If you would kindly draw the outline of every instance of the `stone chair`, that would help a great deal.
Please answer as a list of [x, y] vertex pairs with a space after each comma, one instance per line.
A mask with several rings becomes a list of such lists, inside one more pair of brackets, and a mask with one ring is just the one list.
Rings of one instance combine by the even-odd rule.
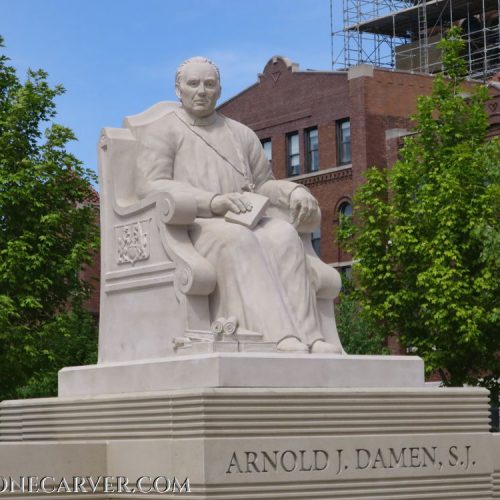
[[[216, 286], [216, 273], [212, 265], [193, 248], [187, 229], [196, 217], [195, 201], [184, 193], [155, 193], [140, 200], [135, 191], [135, 177], [137, 142], [146, 133], [149, 125], [177, 107], [177, 103], [161, 102], [139, 114], [126, 117], [122, 128], [103, 128], [98, 148], [101, 201], [101, 289], [99, 355], [99, 363], [152, 359], [184, 353], [246, 350], [274, 350], [276, 345], [267, 345], [256, 337], [243, 341], [244, 335], [231, 337], [231, 342], [212, 331], [209, 310], [209, 296]], [[310, 229], [302, 235], [317, 293], [317, 300], [323, 334], [326, 341], [339, 344], [334, 315], [333, 302], [340, 289], [340, 277], [337, 271], [322, 262], [311, 247]]]

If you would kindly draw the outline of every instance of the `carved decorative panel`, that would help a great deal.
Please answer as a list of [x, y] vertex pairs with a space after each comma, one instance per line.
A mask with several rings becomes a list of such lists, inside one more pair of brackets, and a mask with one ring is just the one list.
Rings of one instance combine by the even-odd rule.
[[117, 264], [134, 264], [138, 261], [147, 260], [150, 255], [150, 225], [151, 219], [148, 219], [125, 225], [115, 226], [116, 246], [116, 254]]

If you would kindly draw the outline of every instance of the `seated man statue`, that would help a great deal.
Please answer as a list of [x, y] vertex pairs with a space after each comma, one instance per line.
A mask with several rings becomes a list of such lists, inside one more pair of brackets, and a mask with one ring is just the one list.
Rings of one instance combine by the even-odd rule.
[[[312, 221], [320, 222], [319, 208], [316, 200], [305, 187], [292, 182], [275, 179], [260, 142], [253, 130], [214, 111], [221, 92], [219, 69], [207, 58], [194, 57], [181, 64], [176, 73], [176, 93], [182, 105], [157, 121], [139, 146], [137, 188], [139, 197], [143, 197], [152, 192], [181, 190], [188, 193], [197, 203], [197, 219], [189, 230], [194, 248], [215, 267], [218, 285], [210, 297], [211, 318], [234, 316], [242, 328], [262, 334], [265, 341], [276, 342], [278, 350], [288, 352], [341, 353], [341, 346], [325, 342], [321, 333], [315, 293], [302, 243], [295, 226]], [[245, 194], [248, 190], [269, 197], [271, 205], [285, 209], [292, 215], [292, 223], [265, 215], [253, 229], [224, 220], [226, 212], [245, 213], [253, 207]]]

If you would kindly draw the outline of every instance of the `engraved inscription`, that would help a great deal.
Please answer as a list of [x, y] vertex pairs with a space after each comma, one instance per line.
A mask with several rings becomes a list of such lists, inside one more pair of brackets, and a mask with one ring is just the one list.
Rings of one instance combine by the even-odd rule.
[[356, 473], [362, 473], [369, 470], [422, 469], [440, 471], [444, 469], [448, 471], [472, 471], [476, 465], [470, 445], [439, 446], [412, 446], [367, 448], [363, 447], [350, 449], [340, 448], [330, 450], [320, 449], [308, 450], [304, 449], [233, 451], [227, 463], [226, 474], [242, 474], [283, 472], [287, 473], [298, 472], [322, 472], [329, 473], [334, 476], [338, 476], [349, 471]]
[[436, 446], [412, 446], [396, 448], [378, 448], [374, 449], [358, 448], [355, 451], [355, 466], [356, 470], [377, 469], [416, 468], [432, 468], [440, 470], [445, 466], [466, 471], [474, 467], [477, 463], [472, 458], [470, 445], [460, 446], [453, 445], [441, 450]]
[[436, 466], [436, 453], [437, 447], [434, 446], [430, 448], [422, 447], [405, 447], [396, 449], [392, 448], [385, 449], [379, 448], [374, 452], [364, 448], [356, 449], [356, 469], [379, 468], [415, 468], [432, 466]]
[[245, 473], [279, 471], [289, 472], [300, 471], [323, 471], [329, 466], [329, 454], [324, 450], [273, 450], [272, 452], [264, 451], [245, 451], [241, 453], [233, 452], [226, 473]]
[[129, 263], [133, 265], [135, 262], [148, 259], [150, 254], [149, 233], [149, 228], [151, 219], [148, 219], [130, 224], [118, 226], [115, 226], [117, 256], [116, 254], [117, 264], [125, 264]]

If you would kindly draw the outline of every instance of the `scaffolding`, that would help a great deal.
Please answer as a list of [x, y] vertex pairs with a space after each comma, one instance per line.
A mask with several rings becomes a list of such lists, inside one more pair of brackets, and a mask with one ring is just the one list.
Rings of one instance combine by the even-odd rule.
[[[343, 16], [343, 26], [341, 30], [332, 31], [332, 69], [339, 70], [363, 63], [394, 69], [425, 73], [436, 73], [442, 70], [441, 52], [437, 45], [448, 28], [453, 25], [460, 25], [466, 45], [463, 56], [467, 62], [469, 79], [486, 80], [496, 73], [500, 71], [500, 25], [499, 20], [500, 0], [342, 0]], [[334, 16], [332, 0], [330, 4], [332, 27]], [[334, 46], [340, 47], [335, 55]]]

